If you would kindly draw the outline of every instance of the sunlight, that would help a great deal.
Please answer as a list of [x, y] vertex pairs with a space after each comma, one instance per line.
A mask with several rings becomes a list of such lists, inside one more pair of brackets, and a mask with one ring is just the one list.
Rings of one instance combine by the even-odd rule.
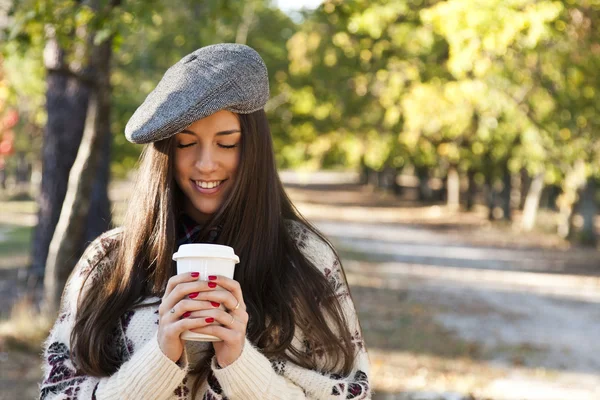
[[[600, 303], [600, 277], [508, 271], [489, 270], [474, 268], [456, 268], [445, 266], [436, 266], [420, 264], [411, 264], [390, 262], [386, 263], [368, 263], [351, 260], [347, 260], [343, 263], [348, 275], [348, 280], [351, 285], [396, 289], [406, 286], [404, 280], [409, 277], [429, 280], [430, 286], [438, 285], [447, 287], [451, 284], [467, 288], [469, 287], [515, 293], [534, 293], [551, 297], [584, 300], [589, 302]], [[377, 273], [378, 277], [358, 272], [367, 270]]]
[[374, 388], [376, 392], [443, 393], [459, 393], [464, 396], [470, 395], [491, 400], [518, 400], [522, 399], [535, 400], [590, 400], [600, 394], [600, 388], [597, 375], [582, 373], [576, 373], [537, 368], [515, 367], [510, 368], [493, 365], [487, 362], [468, 359], [452, 359], [429, 355], [375, 348], [369, 348]]

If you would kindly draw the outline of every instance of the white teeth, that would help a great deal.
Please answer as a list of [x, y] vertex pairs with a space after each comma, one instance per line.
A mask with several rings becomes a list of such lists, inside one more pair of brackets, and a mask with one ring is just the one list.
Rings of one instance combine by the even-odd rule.
[[218, 186], [223, 182], [221, 181], [213, 181], [209, 182], [201, 181], [195, 181], [196, 185], [202, 188], [206, 189], [210, 189], [214, 188]]

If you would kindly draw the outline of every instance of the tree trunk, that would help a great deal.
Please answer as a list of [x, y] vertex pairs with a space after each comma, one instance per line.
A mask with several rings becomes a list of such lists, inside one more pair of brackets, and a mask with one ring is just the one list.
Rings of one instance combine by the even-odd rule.
[[506, 163], [503, 169], [503, 188], [501, 194], [502, 199], [503, 219], [506, 221], [512, 221], [511, 203], [512, 183], [512, 177], [509, 169]]
[[[102, 134], [101, 155], [98, 169], [96, 172], [95, 182], [93, 188], [89, 214], [87, 220], [87, 226], [84, 243], [79, 250], [80, 255], [85, 250], [86, 244], [92, 241], [104, 232], [112, 228], [112, 221], [111, 204], [108, 195], [108, 187], [110, 179], [110, 155], [112, 140], [109, 124], [106, 124], [106, 131]], [[107, 114], [107, 122], [110, 120]], [[111, 110], [107, 110], [108, 115]]]
[[447, 204], [449, 209], [453, 211], [458, 211], [460, 204], [460, 179], [459, 174], [455, 166], [450, 166], [447, 177]]
[[419, 201], [428, 202], [432, 200], [433, 196], [433, 192], [430, 186], [429, 181], [429, 169], [426, 167], [416, 167], [415, 169], [417, 176], [419, 180], [419, 195], [418, 197]]
[[470, 169], [469, 169], [467, 173], [468, 177], [468, 187], [466, 195], [466, 210], [471, 211], [475, 204], [475, 199], [477, 191], [477, 186], [475, 180], [475, 171]]
[[72, 270], [80, 255], [77, 251], [81, 248], [86, 229], [86, 224], [89, 212], [95, 178], [102, 155], [104, 140], [108, 140], [106, 134], [109, 130], [110, 90], [109, 82], [111, 47], [112, 40], [108, 40], [92, 49], [91, 65], [96, 77], [96, 84], [90, 96], [83, 138], [74, 164], [69, 176], [68, 189], [57, 226], [51, 242], [44, 284], [45, 302], [45, 311], [51, 315], [55, 313], [58, 309], [63, 288]]
[[6, 185], [7, 179], [6, 162], [4, 158], [0, 155], [0, 189], [5, 190], [7, 189], [7, 183]]
[[402, 167], [398, 167], [394, 169], [393, 184], [393, 192], [396, 196], [400, 196], [403, 194], [404, 190], [403, 186], [398, 183], [398, 179], [402, 172], [403, 168]]
[[364, 154], [363, 154], [360, 159], [360, 183], [361, 185], [365, 185], [369, 184], [369, 182], [370, 168], [366, 165], [365, 158]]
[[530, 186], [532, 181], [526, 168], [522, 168], [520, 172], [519, 189], [520, 193], [519, 197], [518, 206], [519, 210], [523, 210], [525, 206], [525, 203]]
[[385, 170], [383, 169], [378, 171], [377, 172], [377, 189], [379, 189], [385, 191], [387, 187], [386, 176]]
[[488, 211], [488, 220], [492, 222], [495, 218], [494, 214], [494, 210], [496, 206], [496, 190], [494, 186], [494, 178], [489, 175], [486, 179], [486, 192]]
[[585, 188], [582, 191], [579, 206], [579, 211], [583, 218], [583, 223], [581, 231], [579, 235], [580, 241], [583, 244], [587, 246], [596, 246], [598, 239], [594, 224], [594, 220], [598, 210], [595, 197], [597, 188], [595, 180], [591, 177], [587, 181]]
[[434, 190], [434, 197], [435, 201], [442, 203], [447, 203], [448, 199], [447, 200], [448, 182], [448, 176], [446, 173], [441, 179], [441, 187], [438, 189]]
[[[77, 75], [69, 71], [69, 67], [66, 63], [64, 51], [54, 37], [49, 37], [44, 53], [44, 60], [47, 71], [47, 109], [48, 121], [44, 132], [41, 171], [41, 181], [37, 195], [38, 209], [38, 223], [35, 228], [32, 243], [31, 257], [32, 261], [29, 272], [29, 284], [34, 285], [43, 281], [49, 248], [60, 214], [67, 189], [69, 173], [77, 155], [85, 123], [92, 81], [88, 75]], [[110, 149], [111, 141], [107, 121], [106, 132], [107, 137], [103, 145], [102, 160], [95, 176], [90, 177], [95, 184], [86, 232], [82, 236], [86, 241], [90, 241], [111, 226], [110, 207], [107, 189], [109, 177]], [[83, 242], [73, 256], [78, 257], [83, 250]]]
[[395, 191], [396, 181], [396, 169], [390, 166], [386, 166], [379, 174], [380, 178], [379, 179], [379, 188], [387, 192], [393, 193]]
[[60, 215], [61, 208], [67, 188], [67, 180], [78, 150], [82, 135], [85, 119], [90, 89], [88, 85], [72, 76], [65, 73], [64, 53], [55, 38], [49, 38], [44, 53], [44, 60], [47, 70], [47, 90], [46, 95], [47, 121], [43, 139], [41, 188], [37, 199], [38, 207], [38, 222], [34, 231], [31, 250], [32, 258], [30, 273], [33, 282], [39, 281], [43, 276], [50, 242]]
[[246, 44], [249, 31], [255, 19], [255, 3], [251, 1], [247, 1], [244, 6], [242, 17], [242, 20], [237, 30], [235, 42], [241, 44]]
[[561, 238], [565, 238], [569, 237], [571, 233], [571, 227], [573, 212], [573, 208], [577, 200], [579, 190], [584, 187], [586, 180], [586, 168], [584, 160], [577, 160], [574, 165], [567, 173], [563, 185], [563, 191], [556, 201], [559, 209], [559, 219], [557, 232]]
[[525, 200], [522, 220], [521, 225], [522, 230], [527, 232], [532, 230], [535, 224], [536, 217], [540, 202], [541, 196], [544, 186], [544, 179], [545, 173], [543, 172], [536, 175], [529, 186], [529, 189]]
[[22, 191], [29, 181], [29, 177], [31, 168], [27, 160], [25, 152], [18, 152], [16, 155], [17, 162], [16, 169], [16, 180], [17, 186]]
[[377, 188], [379, 185], [379, 172], [373, 169], [369, 169], [368, 171], [367, 180], [367, 184], [373, 188]]

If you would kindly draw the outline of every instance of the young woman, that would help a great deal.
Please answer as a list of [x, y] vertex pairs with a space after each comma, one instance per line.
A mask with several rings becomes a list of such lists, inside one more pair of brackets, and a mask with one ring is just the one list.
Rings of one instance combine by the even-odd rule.
[[[146, 144], [141, 157], [139, 173], [123, 226], [103, 234], [90, 245], [75, 268], [63, 295], [61, 312], [45, 346], [45, 373], [40, 399], [369, 399], [368, 360], [354, 306], [339, 259], [330, 244], [298, 213], [286, 195], [276, 171], [269, 126], [263, 108], [269, 96], [266, 68], [258, 53], [245, 45], [223, 44], [201, 48], [171, 67], [158, 85], [132, 117], [125, 130], [129, 141]], [[180, 244], [206, 242], [232, 246], [239, 258], [234, 280], [219, 276], [210, 276], [208, 282], [198, 280], [198, 273], [177, 275], [172, 256]], [[217, 336], [221, 342], [184, 341], [179, 337], [185, 330]]]

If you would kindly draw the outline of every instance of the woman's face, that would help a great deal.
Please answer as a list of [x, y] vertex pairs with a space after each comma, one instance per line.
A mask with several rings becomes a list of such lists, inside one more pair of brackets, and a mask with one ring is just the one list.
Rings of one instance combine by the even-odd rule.
[[206, 221], [219, 207], [230, 192], [234, 182], [239, 161], [240, 153], [241, 130], [238, 118], [233, 112], [222, 110], [193, 123], [176, 135], [175, 166], [175, 180], [185, 195], [185, 202], [184, 211], [199, 223]]

